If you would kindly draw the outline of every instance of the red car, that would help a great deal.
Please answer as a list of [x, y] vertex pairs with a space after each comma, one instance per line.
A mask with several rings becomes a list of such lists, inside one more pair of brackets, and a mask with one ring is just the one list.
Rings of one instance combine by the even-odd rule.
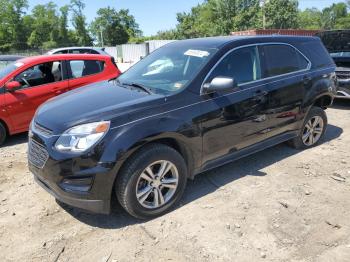
[[50, 55], [24, 58], [17, 61], [0, 70], [0, 145], [4, 142], [7, 136], [27, 131], [36, 110], [40, 105], [49, 99], [76, 88], [95, 82], [112, 79], [120, 75], [120, 72], [115, 63], [112, 57], [103, 55], [91, 55], [77, 54], [65, 55]]

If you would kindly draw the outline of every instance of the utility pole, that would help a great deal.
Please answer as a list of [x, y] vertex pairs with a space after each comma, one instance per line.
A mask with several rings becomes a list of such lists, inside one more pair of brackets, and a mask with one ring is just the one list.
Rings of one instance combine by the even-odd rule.
[[103, 34], [103, 30], [101, 26], [100, 30], [101, 41], [101, 45], [103, 45], [100, 47], [104, 47], [104, 43]]
[[263, 29], [266, 29], [266, 20], [265, 9], [265, 5], [267, 0], [260, 0], [260, 6], [262, 10], [262, 21]]

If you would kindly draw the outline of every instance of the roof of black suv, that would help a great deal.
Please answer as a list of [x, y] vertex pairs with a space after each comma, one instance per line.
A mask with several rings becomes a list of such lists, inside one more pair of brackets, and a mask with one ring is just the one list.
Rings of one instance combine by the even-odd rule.
[[245, 40], [248, 42], [287, 42], [285, 43], [294, 42], [301, 42], [313, 40], [317, 40], [317, 37], [293, 36], [278, 35], [274, 35], [264, 36], [261, 35], [257, 36], [223, 36], [217, 37], [197, 38], [184, 40], [180, 41], [176, 41], [167, 45], [176, 46], [181, 46], [190, 44], [196, 46], [200, 46], [208, 48], [219, 48], [226, 45], [237, 41], [241, 42], [245, 42]]

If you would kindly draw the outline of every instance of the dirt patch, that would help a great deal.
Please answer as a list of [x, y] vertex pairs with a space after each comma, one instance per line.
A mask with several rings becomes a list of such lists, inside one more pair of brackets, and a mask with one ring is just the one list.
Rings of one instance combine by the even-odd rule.
[[0, 257], [2, 261], [164, 261], [306, 261], [350, 261], [350, 101], [336, 104], [334, 108], [327, 110], [330, 124], [323, 144], [315, 148], [304, 151], [297, 151], [283, 144], [253, 155], [198, 176], [194, 181], [189, 181], [185, 195], [181, 203], [175, 210], [164, 216], [147, 222], [135, 220], [129, 216], [117, 205], [110, 216], [90, 214], [59, 204], [48, 194], [35, 183], [32, 176], [27, 169], [26, 158], [26, 134], [12, 137], [8, 143], [0, 149], [1, 162], [0, 167]]

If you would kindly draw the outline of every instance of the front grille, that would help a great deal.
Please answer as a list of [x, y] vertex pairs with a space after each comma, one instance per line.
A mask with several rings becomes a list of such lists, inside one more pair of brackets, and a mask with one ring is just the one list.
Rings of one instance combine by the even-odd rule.
[[52, 135], [53, 134], [52, 130], [46, 128], [41, 125], [37, 124], [39, 123], [34, 122], [33, 129], [38, 133], [44, 136], [48, 137]]
[[49, 157], [48, 153], [44, 147], [37, 142], [32, 139], [29, 139], [28, 146], [28, 159], [31, 164], [38, 168], [43, 168], [47, 161]]
[[336, 71], [336, 75], [338, 79], [350, 79], [350, 71]]

